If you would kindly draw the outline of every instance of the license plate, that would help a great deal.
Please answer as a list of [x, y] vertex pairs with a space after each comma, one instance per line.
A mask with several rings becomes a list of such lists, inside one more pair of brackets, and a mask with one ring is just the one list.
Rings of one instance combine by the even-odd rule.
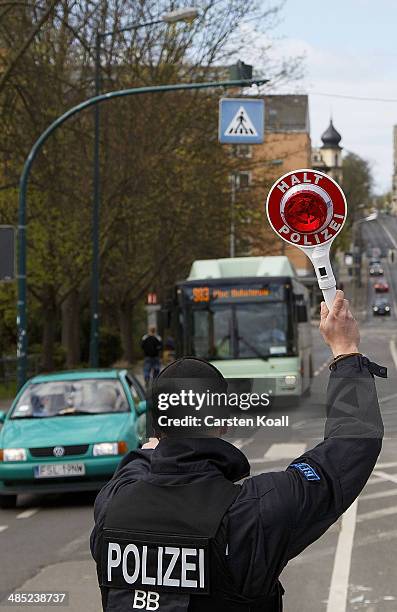
[[35, 478], [54, 478], [58, 477], [79, 476], [85, 475], [85, 465], [82, 463], [72, 463], [68, 464], [46, 464], [34, 467], [34, 474]]

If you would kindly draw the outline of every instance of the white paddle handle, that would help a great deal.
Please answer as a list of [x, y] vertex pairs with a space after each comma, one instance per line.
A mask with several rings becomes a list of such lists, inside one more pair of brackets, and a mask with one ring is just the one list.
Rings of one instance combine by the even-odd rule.
[[336, 282], [331, 265], [329, 256], [331, 243], [329, 243], [309, 249], [309, 248], [302, 249], [310, 259], [313, 265], [317, 278], [319, 287], [322, 291], [328, 309], [331, 309], [336, 295]]
[[322, 291], [325, 302], [329, 310], [331, 310], [336, 294], [336, 286], [327, 289], [323, 289]]

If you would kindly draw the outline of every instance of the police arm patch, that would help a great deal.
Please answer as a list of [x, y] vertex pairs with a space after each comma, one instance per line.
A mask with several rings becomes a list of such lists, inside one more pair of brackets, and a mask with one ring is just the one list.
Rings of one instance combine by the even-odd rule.
[[316, 471], [313, 467], [306, 463], [294, 463], [296, 464], [292, 464], [288, 467], [294, 468], [302, 473], [306, 480], [311, 481], [320, 481], [321, 479], [317, 472]]

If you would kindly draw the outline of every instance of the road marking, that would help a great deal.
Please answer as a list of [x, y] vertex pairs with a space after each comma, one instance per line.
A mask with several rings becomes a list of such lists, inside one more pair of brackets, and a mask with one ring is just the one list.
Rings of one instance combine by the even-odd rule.
[[233, 442], [232, 443], [236, 448], [241, 449], [247, 446], [253, 442], [255, 438], [255, 435], [251, 436], [252, 437], [241, 439], [237, 439]]
[[395, 248], [397, 248], [397, 244], [395, 239], [389, 230], [384, 224], [379, 221], [379, 223], [380, 225], [387, 235]]
[[32, 508], [21, 513], [16, 516], [16, 519], [25, 519], [29, 518], [34, 515], [39, 511], [39, 508]]
[[360, 501], [363, 500], [370, 500], [377, 499], [394, 496], [397, 495], [397, 489], [391, 489], [393, 490], [388, 490], [370, 494], [360, 495]]
[[346, 612], [347, 606], [347, 602], [348, 586], [354, 537], [356, 522], [358, 501], [356, 499], [342, 517], [341, 529], [338, 540], [335, 556], [327, 607], [327, 612]]
[[375, 469], [383, 469], [397, 466], [397, 462], [386, 462], [384, 463], [377, 463], [375, 467]]
[[58, 550], [56, 554], [58, 558], [62, 559], [64, 562], [65, 557], [72, 556], [76, 554], [80, 549], [86, 550], [87, 544], [89, 540], [90, 536], [90, 529], [88, 531], [82, 534], [82, 535], [71, 541], [64, 546]]
[[231, 442], [235, 447], [239, 449], [242, 446], [240, 446], [242, 442], [242, 439], [237, 439]]
[[396, 400], [397, 398], [397, 393], [390, 395], [379, 399], [379, 404], [385, 403], [390, 401], [392, 400]]
[[1, 532], [5, 531], [8, 527], [8, 525], [0, 525], [0, 532]]
[[376, 519], [391, 515], [397, 515], [397, 506], [393, 506], [395, 507], [389, 507], [358, 515], [357, 520], [358, 522], [362, 522], [366, 520], [369, 520]]
[[314, 372], [313, 376], [315, 377], [319, 375], [329, 364], [329, 360], [327, 360]]
[[391, 475], [385, 472], [376, 470], [373, 473], [375, 476], [384, 480], [387, 480], [391, 482], [397, 483], [397, 475]]
[[375, 475], [372, 473], [370, 477], [365, 486], [366, 487], [370, 485], [378, 484], [384, 482], [385, 479]]
[[282, 459], [292, 459], [299, 456], [303, 454], [306, 449], [307, 444], [295, 443], [279, 443], [277, 444], [272, 444], [267, 451], [264, 456], [264, 461], [276, 461]]
[[394, 364], [397, 370], [397, 350], [394, 337], [390, 341], [389, 346], [391, 354]]
[[[311, 563], [318, 562], [329, 556], [334, 556], [335, 552], [335, 548], [333, 546], [329, 546], [320, 549], [311, 551], [310, 547], [289, 562], [289, 565], [303, 565], [307, 563]], [[376, 533], [357, 539], [354, 546], [355, 551], [362, 547], [367, 547], [373, 544], [378, 544], [383, 541], [389, 542], [393, 539], [397, 539], [397, 530], [389, 530], [385, 532], [376, 531]]]

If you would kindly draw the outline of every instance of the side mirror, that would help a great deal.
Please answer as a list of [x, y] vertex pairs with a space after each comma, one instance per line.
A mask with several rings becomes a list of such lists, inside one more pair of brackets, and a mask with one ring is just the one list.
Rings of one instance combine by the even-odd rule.
[[146, 400], [141, 400], [136, 406], [136, 411], [139, 416], [146, 413], [147, 409], [147, 404]]
[[4, 422], [6, 418], [6, 412], [4, 411], [0, 411], [0, 423], [4, 423]]

